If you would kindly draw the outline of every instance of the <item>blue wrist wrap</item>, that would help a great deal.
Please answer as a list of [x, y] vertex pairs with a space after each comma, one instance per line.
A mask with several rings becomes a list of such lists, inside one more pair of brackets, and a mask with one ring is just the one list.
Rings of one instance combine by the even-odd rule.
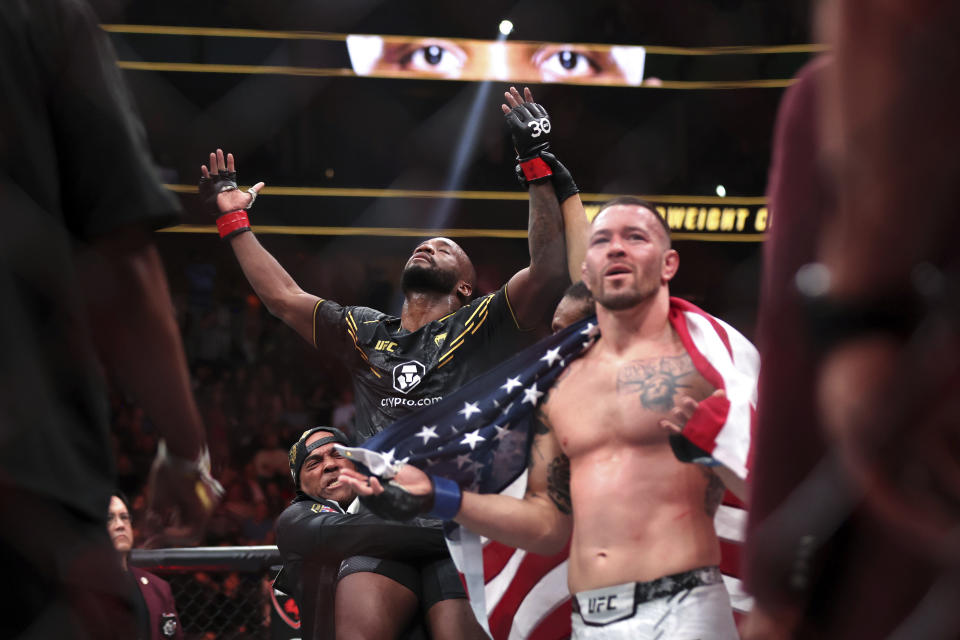
[[700, 457], [692, 459], [692, 463], [699, 464], [706, 467], [713, 467], [722, 466], [722, 463], [712, 457], [708, 456], [706, 457]]
[[462, 498], [462, 494], [459, 485], [454, 481], [446, 478], [433, 476], [431, 474], [430, 478], [434, 493], [434, 500], [432, 509], [428, 512], [427, 516], [444, 520], [453, 520], [460, 508]]

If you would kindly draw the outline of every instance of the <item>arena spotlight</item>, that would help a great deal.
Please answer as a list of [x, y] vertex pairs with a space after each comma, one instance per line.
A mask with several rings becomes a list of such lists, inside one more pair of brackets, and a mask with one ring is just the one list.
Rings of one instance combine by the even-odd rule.
[[727, 192], [726, 191], [725, 186], [721, 184], [716, 186], [716, 192], [717, 196], [721, 197], [725, 197]]
[[[476, 141], [481, 130], [483, 119], [483, 110], [497, 107], [497, 102], [491, 102], [492, 83], [489, 79], [475, 84], [476, 92], [472, 98], [467, 116], [463, 119], [459, 138], [449, 166], [449, 171], [444, 182], [443, 190], [448, 191], [456, 191], [463, 188], [465, 180], [465, 173], [478, 148]], [[450, 216], [456, 203], [456, 199], [444, 198], [437, 200], [430, 217], [431, 226], [435, 228], [443, 228], [449, 225]]]
[[[488, 79], [476, 84], [476, 92], [471, 102], [467, 117], [463, 121], [463, 125], [460, 134], [444, 184], [444, 191], [454, 191], [462, 189], [465, 181], [465, 173], [477, 149], [477, 139], [482, 127], [483, 111], [491, 108], [490, 97], [494, 82]], [[493, 74], [499, 81], [507, 79], [505, 39], [513, 30], [513, 24], [508, 20], [502, 20], [499, 26], [499, 34], [490, 51]], [[429, 217], [431, 227], [442, 228], [449, 225], [450, 216], [456, 203], [455, 199], [446, 198], [438, 200]]]

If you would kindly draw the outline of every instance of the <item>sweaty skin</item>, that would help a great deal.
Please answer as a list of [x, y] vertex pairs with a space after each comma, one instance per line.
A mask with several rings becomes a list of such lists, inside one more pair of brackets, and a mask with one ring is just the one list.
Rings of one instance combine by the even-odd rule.
[[567, 374], [557, 383], [542, 412], [570, 463], [570, 494], [574, 509], [569, 571], [569, 587], [575, 592], [631, 581], [643, 581], [719, 562], [720, 552], [712, 520], [723, 491], [700, 466], [677, 462], [660, 422], [682, 394], [701, 400], [714, 390], [697, 372], [673, 332], [669, 330], [657, 344], [634, 347], [619, 356], [603, 350], [603, 340], [588, 354], [570, 366]]

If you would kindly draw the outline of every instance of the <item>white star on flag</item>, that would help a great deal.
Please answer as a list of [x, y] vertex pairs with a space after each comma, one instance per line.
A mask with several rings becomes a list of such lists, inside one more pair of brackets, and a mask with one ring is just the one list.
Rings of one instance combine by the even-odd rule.
[[468, 444], [472, 451], [478, 443], [486, 440], [484, 437], [480, 436], [479, 432], [475, 431], [466, 434], [460, 444]]
[[561, 348], [557, 347], [556, 348], [548, 350], [544, 356], [540, 360], [547, 362], [549, 366], [553, 366], [556, 361], [561, 360], [561, 356], [559, 354]]
[[458, 469], [461, 469], [472, 462], [472, 460], [468, 454], [461, 454], [456, 457], [455, 461], [457, 465]]
[[437, 438], [439, 437], [436, 432], [436, 425], [428, 427], [425, 425], [423, 425], [422, 429], [414, 436], [422, 438], [424, 446], [431, 438]]
[[481, 412], [478, 407], [476, 403], [464, 402], [464, 408], [457, 413], [464, 415], [465, 420], [469, 420], [472, 414]]
[[529, 403], [535, 406], [538, 402], [540, 397], [541, 397], [545, 394], [537, 390], [537, 384], [535, 383], [530, 387], [525, 389], [524, 394], [523, 403]]
[[505, 389], [508, 394], [512, 391], [513, 388], [519, 386], [523, 386], [519, 379], [519, 377], [512, 378], [508, 378], [505, 384], [499, 388]]
[[494, 440], [499, 441], [508, 436], [510, 432], [509, 431], [509, 423], [502, 427], [498, 425], [494, 425], [495, 430], [496, 428], [497, 433]]
[[586, 325], [586, 326], [580, 333], [589, 337], [593, 337], [599, 334], [599, 327], [591, 322]]

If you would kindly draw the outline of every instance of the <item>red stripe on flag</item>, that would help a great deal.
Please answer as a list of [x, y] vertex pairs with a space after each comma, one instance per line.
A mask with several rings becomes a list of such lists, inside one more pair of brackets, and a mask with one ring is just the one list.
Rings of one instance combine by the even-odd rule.
[[739, 578], [740, 577], [741, 557], [741, 553], [742, 547], [740, 543], [736, 543], [722, 540], [720, 541], [721, 553], [721, 559], [719, 567], [722, 573], [726, 575]]
[[746, 504], [735, 496], [733, 493], [729, 491], [725, 491], [722, 501], [722, 505], [730, 506], [745, 510], [748, 508]]
[[495, 541], [491, 541], [484, 546], [482, 551], [483, 561], [484, 581], [488, 582], [498, 575], [503, 569], [516, 551], [516, 549]]
[[517, 570], [516, 574], [494, 609], [489, 612], [488, 619], [492, 636], [497, 640], [508, 638], [513, 619], [524, 599], [530, 591], [547, 573], [568, 559], [569, 553], [569, 542], [562, 551], [549, 557], [531, 553], [526, 555]]

